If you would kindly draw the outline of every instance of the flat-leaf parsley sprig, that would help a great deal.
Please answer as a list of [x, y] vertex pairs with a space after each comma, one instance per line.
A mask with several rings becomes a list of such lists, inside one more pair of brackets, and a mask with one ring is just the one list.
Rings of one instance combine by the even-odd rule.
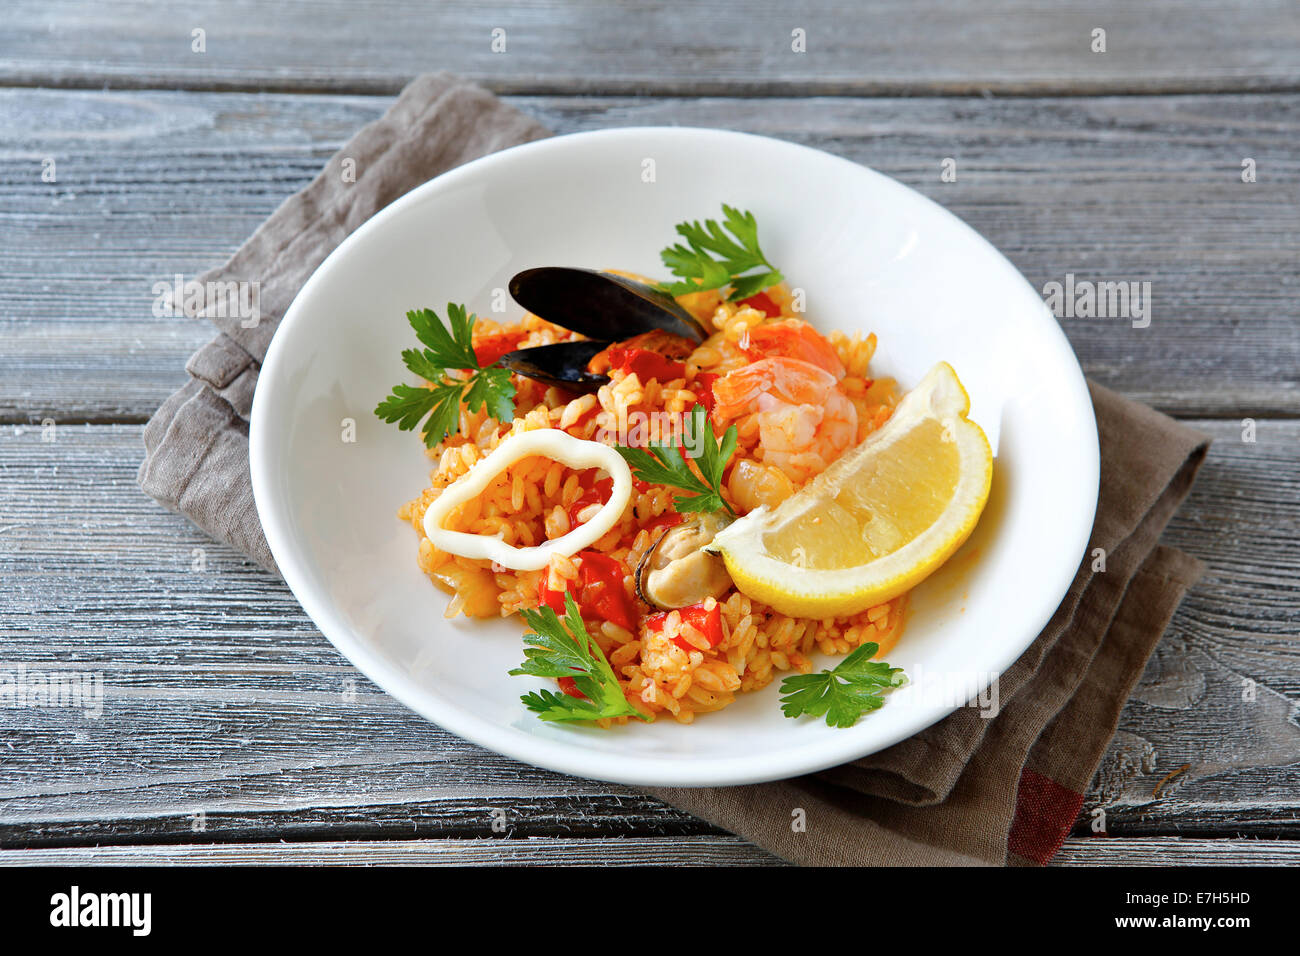
[[[472, 332], [477, 317], [462, 305], [447, 303], [448, 324], [444, 325], [432, 309], [408, 311], [407, 318], [424, 349], [406, 349], [401, 354], [406, 367], [429, 383], [429, 387], [401, 384], [394, 386], [392, 393], [375, 408], [375, 415], [387, 422], [396, 422], [401, 430], [412, 430], [427, 416], [423, 429], [426, 446], [433, 447], [458, 429], [462, 400], [471, 413], [486, 405], [490, 415], [500, 421], [510, 421], [514, 416], [514, 389], [510, 371], [495, 364], [481, 366], [473, 349]], [[461, 370], [471, 372], [467, 380], [447, 374]]]
[[782, 281], [783, 275], [767, 260], [759, 244], [754, 214], [722, 204], [724, 218], [721, 224], [712, 219], [677, 224], [676, 231], [687, 240], [665, 248], [661, 253], [661, 260], [680, 281], [660, 284], [661, 289], [674, 296], [732, 285], [729, 301], [744, 299]]
[[649, 722], [650, 717], [628, 703], [616, 676], [598, 645], [588, 634], [573, 596], [565, 592], [566, 615], [562, 622], [553, 608], [522, 609], [521, 614], [533, 633], [525, 633], [525, 662], [508, 673], [512, 675], [528, 675], [551, 678], [571, 678], [582, 698], [546, 690], [531, 692], [521, 697], [521, 701], [544, 721], [594, 720], [627, 716]]
[[721, 487], [724, 470], [737, 445], [738, 431], [734, 424], [728, 428], [719, 442], [703, 406], [697, 403], [683, 422], [683, 447], [700, 449], [698, 457], [694, 458], [699, 474], [692, 470], [678, 446], [670, 443], [651, 443], [644, 449], [618, 446], [617, 450], [632, 468], [634, 477], [649, 483], [663, 485], [690, 492], [690, 496], [675, 496], [675, 507], [679, 513], [725, 511], [734, 516], [735, 512], [722, 496]]
[[813, 717], [825, 716], [827, 725], [840, 728], [852, 726], [864, 714], [883, 706], [882, 691], [903, 685], [906, 680], [902, 670], [871, 658], [878, 650], [877, 643], [864, 643], [831, 670], [785, 677], [780, 687], [783, 714], [791, 718], [806, 714]]

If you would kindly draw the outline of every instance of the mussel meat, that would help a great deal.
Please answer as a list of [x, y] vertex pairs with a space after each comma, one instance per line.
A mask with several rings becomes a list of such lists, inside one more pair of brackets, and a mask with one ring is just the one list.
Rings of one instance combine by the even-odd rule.
[[719, 598], [731, 588], [733, 583], [721, 556], [706, 549], [715, 537], [732, 519], [719, 512], [690, 516], [681, 523], [664, 530], [638, 564], [635, 575], [636, 591], [646, 603], [666, 611], [700, 603], [709, 597]]
[[609, 345], [653, 332], [698, 345], [709, 335], [702, 324], [667, 294], [654, 287], [623, 276], [591, 270], [565, 267], [540, 267], [522, 271], [511, 279], [508, 287], [513, 298], [528, 311], [562, 327], [586, 336], [586, 340], [516, 350], [502, 357], [502, 364], [516, 373], [577, 392], [592, 392], [608, 381], [608, 361], [589, 369], [589, 363]]

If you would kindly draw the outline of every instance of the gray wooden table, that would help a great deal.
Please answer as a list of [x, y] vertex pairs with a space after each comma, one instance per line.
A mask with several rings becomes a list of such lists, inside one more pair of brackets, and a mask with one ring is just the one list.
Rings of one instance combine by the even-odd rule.
[[[797, 140], [870, 165], [937, 199], [996, 243], [1038, 288], [1051, 280], [1150, 281], [1153, 311], [1148, 328], [1113, 319], [1061, 320], [1090, 377], [1200, 427], [1216, 439], [1199, 483], [1166, 538], [1210, 565], [1158, 646], [1087, 799], [1062, 863], [1300, 861], [1300, 284], [1300, 5], [1286, 0], [1026, 3], [1010, 0], [770, 3], [450, 2], [223, 2], [9, 0], [0, 23], [0, 668], [98, 672], [106, 683], [103, 714], [95, 720], [67, 708], [0, 708], [0, 862], [579, 862], [770, 863], [763, 851], [622, 787], [564, 778], [490, 754], [430, 726], [364, 680], [318, 633], [284, 585], [142, 496], [135, 484], [143, 421], [183, 379], [185, 358], [211, 334], [201, 321], [152, 316], [152, 284], [216, 265], [416, 72], [445, 67], [480, 81], [559, 132], [638, 124], [718, 125]], [[956, 159], [956, 182], [940, 181], [943, 159]], [[505, 810], [507, 832], [492, 832], [493, 810]], [[1101, 809], [1109, 838], [1090, 834]]]

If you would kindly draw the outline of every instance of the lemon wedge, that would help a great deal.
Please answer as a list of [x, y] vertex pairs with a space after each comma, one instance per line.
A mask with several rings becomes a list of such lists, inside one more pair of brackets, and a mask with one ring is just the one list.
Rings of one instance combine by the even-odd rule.
[[912, 589], [939, 567], [969, 538], [988, 499], [992, 475], [992, 453], [982, 428], [968, 419], [969, 397], [949, 364], [940, 362], [902, 399], [887, 423], [775, 509], [758, 508], [719, 533], [710, 549], [720, 552], [739, 591], [790, 616], [824, 619], [857, 613]]

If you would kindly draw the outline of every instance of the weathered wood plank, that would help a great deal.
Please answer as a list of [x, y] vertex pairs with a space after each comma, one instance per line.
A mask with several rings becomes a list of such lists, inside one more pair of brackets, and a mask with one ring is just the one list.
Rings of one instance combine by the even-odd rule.
[[70, 847], [33, 850], [0, 850], [0, 866], [53, 866], [66, 865], [127, 866], [217, 865], [232, 866], [303, 865], [347, 866], [424, 865], [478, 866], [646, 866], [670, 864], [681, 866], [744, 866], [783, 865], [782, 861], [732, 835], [700, 837], [624, 837], [601, 839], [577, 839], [564, 837], [342, 841], [336, 840], [302, 843], [192, 844], [169, 846]]
[[1169, 837], [1126, 837], [1109, 839], [1087, 838], [1068, 838], [1059, 854], [1053, 861], [1054, 866], [1278, 866], [1300, 864], [1300, 840], [1196, 839]]
[[[779, 865], [779, 860], [733, 836], [670, 837], [631, 837], [608, 839], [570, 839], [566, 838], [331, 841], [298, 843], [191, 844], [167, 846], [66, 847], [0, 851], [0, 866], [166, 866], [197, 865], [246, 866], [286, 865], [365, 866], [402, 865], [495, 865], [614, 866], [675, 865], [730, 866]], [[1067, 839], [1053, 866], [1272, 866], [1300, 864], [1300, 841], [1179, 839], [1161, 838]]]
[[[813, 0], [796, 8], [774, 0], [744, 4], [651, 2], [612, 5], [595, 0], [539, 0], [505, 3], [398, 1], [376, 7], [331, 0], [303, 3], [234, 0], [197, 9], [151, 0], [131, 0], [94, 8], [76, 0], [15, 0], [0, 27], [0, 83], [35, 85], [392, 92], [415, 73], [432, 68], [452, 69], [503, 92], [665, 94], [878, 94], [1174, 92], [1295, 88], [1300, 78], [1300, 16], [1290, 0], [1171, 0], [1035, 3], [1024, 0], [892, 0], [866, 5], [834, 0]], [[1106, 30], [1105, 52], [1093, 52], [1093, 30]], [[792, 30], [806, 31], [805, 53], [794, 52]], [[205, 30], [204, 52], [194, 52], [194, 29]], [[496, 29], [504, 30], [504, 49], [492, 42]]]
[[1164, 539], [1204, 559], [1208, 565], [1207, 577], [1188, 595], [1127, 704], [1120, 727], [1084, 805], [1076, 832], [1087, 833], [1095, 821], [1124, 836], [1166, 834], [1300, 833], [1295, 777], [1300, 770], [1300, 531], [1300, 466], [1300, 423], [1262, 423], [1254, 444], [1243, 442], [1242, 427], [1230, 423], [1200, 424], [1216, 441], [1191, 497]]
[[0, 360], [0, 421], [38, 423], [45, 420], [97, 423], [138, 423], [149, 416], [167, 395], [188, 381], [184, 363], [194, 351], [213, 337], [213, 327], [199, 320], [168, 322], [115, 320], [77, 322], [0, 320], [0, 331], [4, 344]]
[[[1293, 147], [1300, 132], [1300, 95], [1008, 100], [936, 99], [632, 99], [525, 97], [514, 101], [561, 132], [639, 124], [723, 125], [804, 142], [876, 167], [945, 204], [1000, 246], [1038, 288], [1069, 273], [1096, 281], [1151, 281], [1153, 305], [1151, 327], [1136, 329], [1121, 319], [1062, 319], [1087, 373], [1099, 381], [1173, 413], [1207, 416], [1300, 415], [1300, 302], [1294, 290], [1294, 224], [1300, 220], [1300, 159]], [[0, 421], [142, 421], [183, 378], [183, 362], [208, 333], [200, 322], [151, 315], [153, 283], [192, 275], [226, 257], [283, 198], [306, 183], [346, 137], [390, 102], [380, 97], [71, 92], [0, 89], [0, 336]], [[1259, 182], [1242, 184], [1239, 164], [1246, 155], [1258, 163]], [[946, 156], [958, 160], [957, 182], [940, 183], [938, 167]], [[54, 158], [58, 182], [41, 182], [42, 159]]]
[[[105, 682], [104, 714], [92, 720], [70, 709], [0, 709], [0, 846], [194, 842], [199, 812], [205, 840], [254, 841], [270, 833], [301, 840], [491, 836], [492, 810], [505, 809], [510, 836], [704, 836], [712, 828], [623, 788], [562, 777], [486, 753], [422, 721], [360, 677], [322, 638], [282, 584], [143, 497], [134, 485], [139, 426], [57, 426], [49, 442], [40, 428], [8, 426], [0, 434], [0, 666], [99, 671]], [[1094, 807], [1104, 807], [1112, 835], [1170, 833], [1300, 835], [1300, 737], [1290, 703], [1300, 697], [1300, 492], [1300, 422], [1261, 422], [1253, 445], [1229, 422], [1197, 422], [1217, 439], [1202, 477], [1166, 539], [1208, 560], [1210, 575], [1187, 597], [1134, 698], [1081, 819], [1082, 836]], [[1256, 681], [1255, 701], [1242, 701], [1242, 677]], [[1162, 779], [1185, 763], [1189, 767], [1151, 795]], [[195, 548], [204, 549], [205, 570], [194, 570]]]

